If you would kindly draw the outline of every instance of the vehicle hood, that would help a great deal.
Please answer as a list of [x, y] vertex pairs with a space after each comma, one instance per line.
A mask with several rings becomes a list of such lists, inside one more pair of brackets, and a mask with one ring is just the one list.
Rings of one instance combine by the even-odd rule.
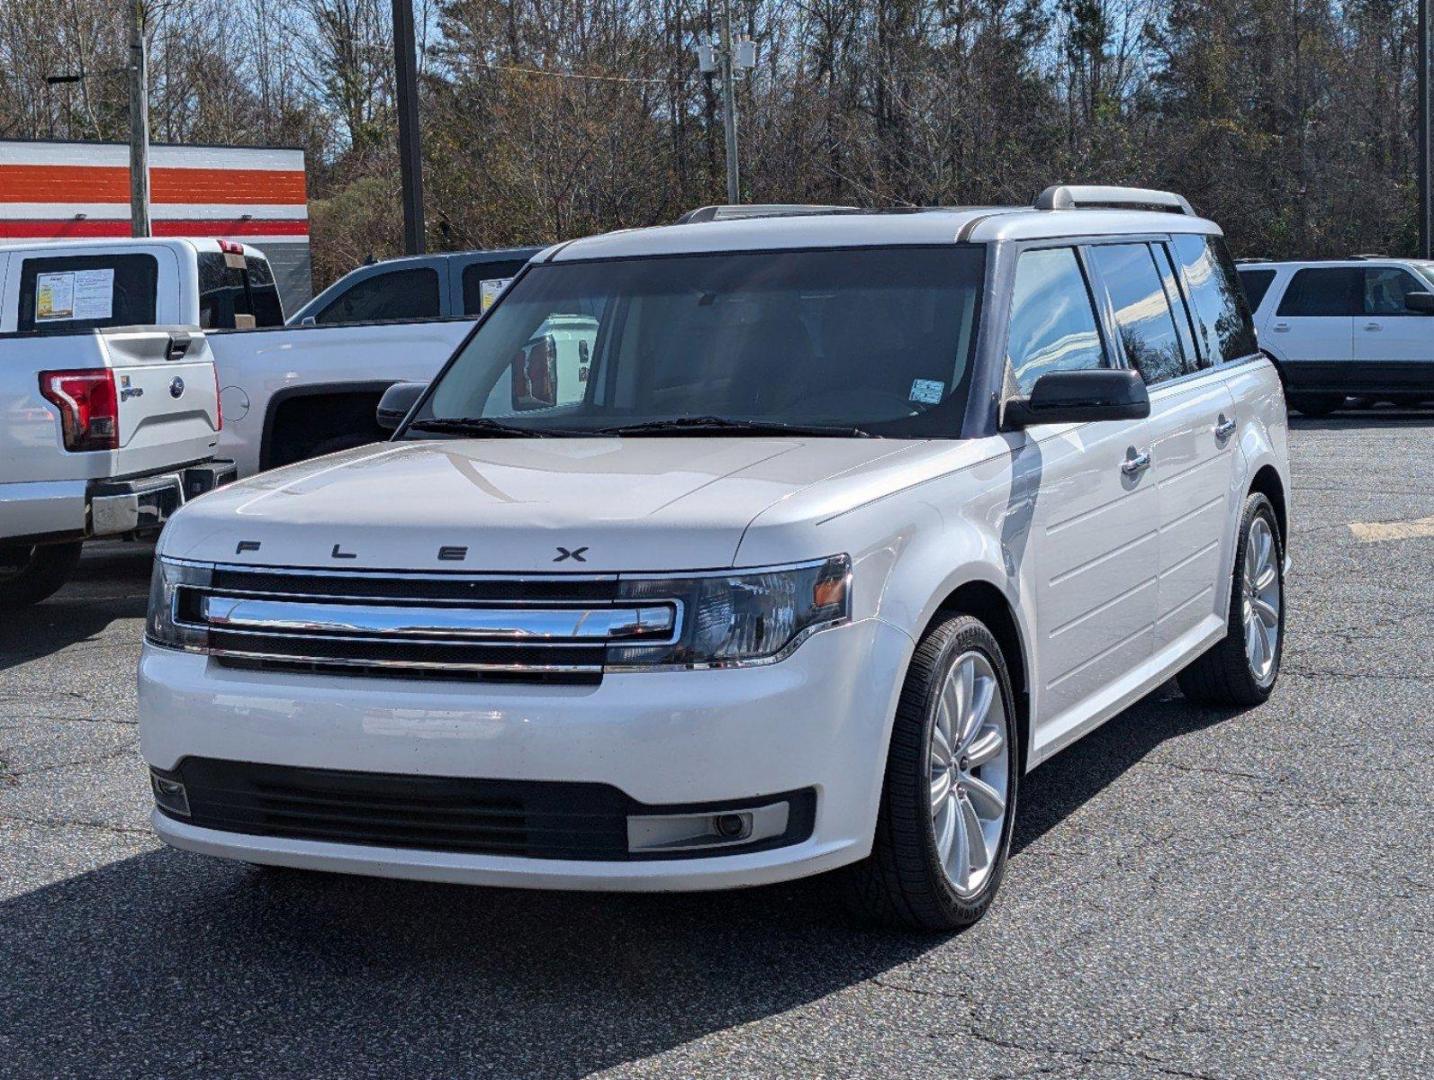
[[265, 473], [205, 495], [179, 511], [167, 527], [160, 548], [168, 557], [256, 565], [364, 569], [604, 572], [732, 567], [745, 529], [759, 514], [804, 489], [872, 468], [921, 444], [901, 441], [827, 438], [598, 438], [430, 440], [361, 448]]

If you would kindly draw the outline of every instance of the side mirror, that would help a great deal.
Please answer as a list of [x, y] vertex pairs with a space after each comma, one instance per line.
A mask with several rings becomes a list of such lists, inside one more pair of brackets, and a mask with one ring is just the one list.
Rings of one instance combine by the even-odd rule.
[[395, 430], [407, 415], [427, 388], [428, 384], [420, 382], [400, 382], [391, 385], [384, 391], [376, 410], [376, 423], [381, 429], [389, 431]]
[[1434, 292], [1415, 291], [1405, 294], [1405, 305], [1407, 310], [1421, 314], [1434, 314]]
[[1004, 405], [1003, 430], [1017, 430], [1036, 424], [1075, 423], [1098, 421], [1144, 419], [1150, 414], [1150, 402], [1144, 382], [1136, 370], [1086, 369], [1052, 372], [1038, 378], [1029, 398], [1010, 399]]

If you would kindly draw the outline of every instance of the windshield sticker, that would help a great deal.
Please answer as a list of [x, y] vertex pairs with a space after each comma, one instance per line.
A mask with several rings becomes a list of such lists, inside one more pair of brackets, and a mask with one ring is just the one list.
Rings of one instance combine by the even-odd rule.
[[480, 281], [480, 313], [486, 311], [513, 279], [508, 277], [499, 279], [487, 279]]
[[70, 320], [99, 320], [111, 318], [113, 309], [114, 269], [107, 268], [68, 272], [38, 274], [36, 279], [35, 312], [35, 322]]
[[930, 404], [939, 404], [943, 397], [946, 385], [944, 381], [924, 379], [915, 379], [912, 384], [908, 400], [913, 403]]

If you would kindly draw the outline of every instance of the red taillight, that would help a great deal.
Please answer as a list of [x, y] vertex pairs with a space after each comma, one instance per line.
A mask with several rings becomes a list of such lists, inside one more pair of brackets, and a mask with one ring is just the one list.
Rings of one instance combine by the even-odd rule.
[[40, 374], [40, 390], [43, 397], [60, 410], [64, 447], [71, 451], [114, 450], [119, 448], [118, 405], [113, 372], [107, 369], [44, 372]]

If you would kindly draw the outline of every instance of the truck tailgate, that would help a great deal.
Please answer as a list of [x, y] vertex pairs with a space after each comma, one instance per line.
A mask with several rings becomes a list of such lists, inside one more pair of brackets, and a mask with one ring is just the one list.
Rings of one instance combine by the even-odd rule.
[[218, 390], [208, 343], [202, 334], [180, 328], [145, 328], [101, 331], [100, 337], [106, 365], [113, 370], [118, 401], [119, 446], [110, 475], [130, 475], [206, 459], [213, 454], [220, 426]]

